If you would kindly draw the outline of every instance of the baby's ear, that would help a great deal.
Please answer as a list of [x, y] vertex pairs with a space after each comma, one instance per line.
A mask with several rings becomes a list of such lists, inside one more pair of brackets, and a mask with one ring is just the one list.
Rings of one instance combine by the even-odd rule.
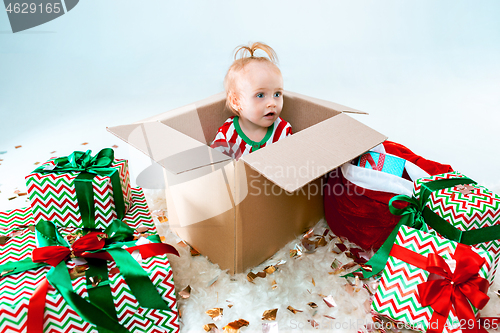
[[237, 96], [234, 92], [229, 92], [227, 97], [229, 101], [229, 105], [235, 110], [239, 110], [240, 109], [240, 105], [239, 100]]

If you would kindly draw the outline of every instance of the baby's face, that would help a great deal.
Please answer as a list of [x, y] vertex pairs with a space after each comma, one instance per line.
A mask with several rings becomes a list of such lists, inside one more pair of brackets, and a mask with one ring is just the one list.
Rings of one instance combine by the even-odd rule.
[[257, 62], [250, 62], [240, 74], [236, 84], [237, 92], [237, 102], [240, 108], [240, 118], [244, 118], [259, 127], [269, 127], [280, 115], [283, 105], [283, 81], [282, 76], [267, 63]]

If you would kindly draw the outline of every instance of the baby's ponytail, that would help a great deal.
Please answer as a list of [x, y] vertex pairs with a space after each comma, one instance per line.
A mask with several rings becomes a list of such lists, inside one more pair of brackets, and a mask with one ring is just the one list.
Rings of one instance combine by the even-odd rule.
[[255, 54], [256, 50], [261, 50], [265, 52], [271, 62], [275, 64], [279, 61], [276, 53], [271, 47], [266, 44], [259, 42], [255, 42], [249, 46], [243, 45], [240, 46], [235, 49], [235, 61], [239, 59], [246, 58], [248, 53], [250, 54], [249, 58], [259, 58]]

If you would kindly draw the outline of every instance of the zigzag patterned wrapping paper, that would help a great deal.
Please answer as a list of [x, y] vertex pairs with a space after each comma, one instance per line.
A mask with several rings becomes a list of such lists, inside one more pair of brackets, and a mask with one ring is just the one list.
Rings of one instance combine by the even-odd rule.
[[[433, 212], [444, 219], [458, 229], [465, 231], [477, 229], [495, 225], [500, 223], [500, 196], [479, 185], [470, 184], [472, 188], [470, 195], [459, 191], [457, 187], [452, 187], [432, 192], [426, 204]], [[500, 257], [500, 240], [496, 240], [475, 245], [476, 248], [485, 250], [491, 253], [494, 260], [494, 268], [489, 281], [493, 282]], [[424, 183], [440, 179], [461, 178], [465, 176], [457, 172], [453, 172], [425, 178], [422, 178], [415, 181], [414, 186], [414, 196], [419, 199], [421, 188]], [[433, 229], [432, 234], [437, 234]]]
[[[116, 265], [112, 262], [108, 262], [108, 269], [112, 272], [109, 277], [119, 322], [131, 332], [179, 332], [178, 316], [173, 279], [173, 273], [166, 255], [148, 258], [140, 264], [147, 272], [162, 297], [171, 309], [171, 311], [144, 309], [139, 306], [119, 272], [111, 271]], [[15, 332], [26, 332], [27, 307], [30, 297], [51, 267], [46, 267], [0, 278], [0, 333]], [[26, 226], [35, 224], [29, 209], [19, 209], [4, 213], [0, 212], [0, 224], [2, 235], [12, 235], [5, 245], [0, 245], [0, 265], [14, 260], [22, 260], [30, 256], [32, 251], [35, 247], [35, 233]], [[61, 296], [50, 286], [46, 301], [46, 307], [44, 315], [44, 332], [58, 333], [63, 332], [97, 332], [92, 325], [84, 321], [69, 307]], [[154, 222], [149, 212], [144, 195], [140, 189], [132, 189], [132, 206], [123, 220], [133, 228], [144, 227], [149, 228], [148, 233], [155, 233]], [[75, 291], [83, 297], [87, 297], [85, 276], [72, 280]], [[58, 228], [64, 236], [72, 233], [78, 228]], [[69, 269], [76, 266], [71, 260], [67, 265]]]
[[[34, 172], [26, 177], [26, 181], [29, 197], [31, 201], [32, 211], [35, 223], [43, 219], [53, 221], [62, 227], [74, 227], [79, 228], [83, 227], [81, 214], [80, 214], [74, 182], [79, 173], [77, 172], [58, 172], [43, 174]], [[92, 183], [94, 195], [95, 219], [96, 228], [104, 229], [117, 217], [113, 197], [113, 189], [109, 177], [96, 175], [93, 179]], [[115, 159], [113, 163], [110, 167], [118, 170], [125, 203], [126, 213], [130, 205], [131, 197], [131, 191], [127, 159]], [[53, 159], [41, 165], [44, 166], [52, 166], [55, 164]]]
[[[426, 281], [429, 273], [423, 269], [414, 266], [390, 255], [385, 267], [377, 290], [373, 298], [372, 309], [381, 315], [394, 321], [406, 324], [421, 332], [426, 331], [434, 310], [430, 306], [422, 307], [419, 302], [417, 286]], [[457, 243], [438, 236], [405, 226], [402, 226], [394, 243], [421, 255], [426, 256], [430, 253], [435, 253], [446, 259], [451, 259], [457, 247]], [[491, 273], [493, 260], [491, 255], [486, 251], [473, 248], [471, 249], [485, 259], [486, 263], [480, 268], [479, 275], [487, 280]], [[462, 332], [459, 326], [460, 321], [452, 309], [449, 316], [447, 324], [456, 324], [446, 326], [443, 332], [452, 333]]]

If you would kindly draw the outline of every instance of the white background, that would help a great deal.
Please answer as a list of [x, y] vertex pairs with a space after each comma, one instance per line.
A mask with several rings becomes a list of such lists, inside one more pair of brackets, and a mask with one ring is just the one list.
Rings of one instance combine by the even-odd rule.
[[52, 155], [66, 155], [75, 150], [98, 149], [118, 144], [117, 156], [130, 158], [133, 178], [149, 162], [142, 155], [106, 132], [105, 127], [130, 123], [204, 98], [221, 91], [223, 77], [232, 60], [234, 47], [252, 41], [262, 41], [272, 46], [278, 54], [285, 84], [285, 89], [346, 105], [370, 113], [356, 118], [427, 158], [450, 164], [457, 170], [493, 189], [500, 190], [499, 168], [500, 72], [500, 1], [391, 1], [387, 0], [323, 1], [268, 0], [263, 1], [196, 0], [174, 1], [149, 0], [145, 1], [82, 0], [74, 9], [56, 20], [13, 35], [5, 11], [0, 11], [0, 133], [0, 160], [0, 210], [27, 205], [19, 199], [9, 200], [16, 187], [23, 191], [24, 176]]

